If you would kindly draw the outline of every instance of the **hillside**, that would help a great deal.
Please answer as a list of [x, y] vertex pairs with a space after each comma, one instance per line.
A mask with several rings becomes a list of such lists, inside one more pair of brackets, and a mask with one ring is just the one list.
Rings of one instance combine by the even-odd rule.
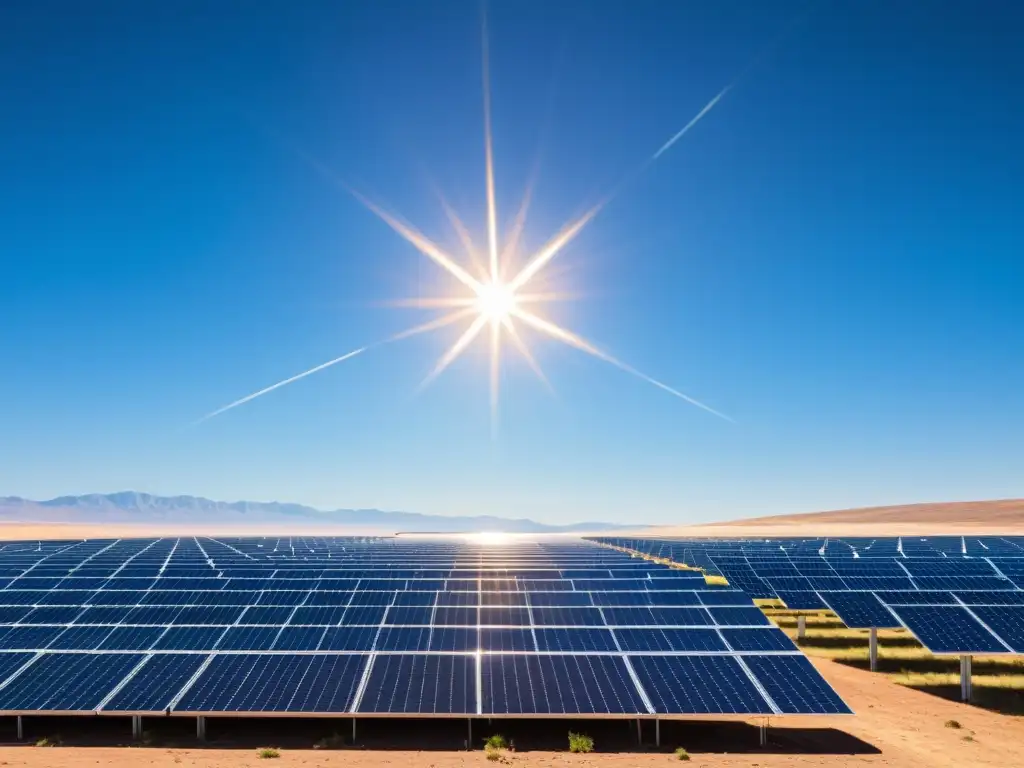
[[562, 525], [551, 525], [524, 518], [505, 518], [490, 516], [450, 516], [370, 509], [338, 509], [325, 511], [294, 503], [241, 501], [225, 502], [192, 496], [167, 497], [131, 491], [117, 493], [65, 496], [39, 502], [19, 497], [0, 497], [0, 523], [100, 525], [135, 525], [158, 526], [163, 530], [173, 527], [182, 526], [237, 530], [249, 527], [310, 530], [314, 528], [322, 532], [336, 527], [341, 534], [348, 529], [357, 529], [361, 532], [456, 532], [497, 531], [513, 533], [553, 533], [607, 531], [624, 527], [602, 522], [584, 522]]
[[714, 524], [718, 526], [781, 525], [831, 523], [884, 524], [908, 524], [915, 523], [964, 525], [968, 524], [1017, 526], [1024, 524], [1024, 498], [982, 501], [924, 503], [838, 510], [812, 513], [751, 518]]

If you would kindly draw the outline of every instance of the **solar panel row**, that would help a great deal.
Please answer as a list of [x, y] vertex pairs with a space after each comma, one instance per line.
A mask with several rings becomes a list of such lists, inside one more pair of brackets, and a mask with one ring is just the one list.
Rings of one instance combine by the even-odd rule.
[[246, 654], [20, 654], [0, 653], [0, 713], [92, 712], [146, 714], [250, 713], [491, 715], [562, 714], [827, 714], [845, 713], [849, 710], [801, 654], [757, 655], [598, 655]]
[[[838, 540], [844, 547], [826, 552], [828, 540], [785, 540], [778, 542], [719, 541], [715, 542], [632, 540], [632, 549], [665, 557], [689, 557], [711, 563], [732, 584], [761, 597], [777, 597], [793, 610], [831, 609], [849, 628], [908, 628], [931, 653], [984, 654], [1024, 654], [1024, 556], [1024, 537], [987, 537], [959, 540], [959, 549], [949, 546], [953, 539]], [[611, 540], [617, 546], [630, 546], [621, 540]]]
[[0, 713], [254, 713], [462, 715], [793, 713], [848, 712], [847, 708], [782, 632], [773, 626], [740, 590], [708, 587], [698, 572], [679, 571], [583, 542], [526, 542], [489, 547], [462, 541], [330, 538], [198, 538], [0, 544]]

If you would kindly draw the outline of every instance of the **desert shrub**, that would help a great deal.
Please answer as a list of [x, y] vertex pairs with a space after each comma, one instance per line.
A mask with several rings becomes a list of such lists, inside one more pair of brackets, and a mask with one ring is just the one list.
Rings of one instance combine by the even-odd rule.
[[278, 749], [269, 747], [265, 747], [258, 750], [257, 754], [260, 759], [275, 759], [280, 757], [280, 753]]
[[509, 743], [503, 735], [499, 734], [494, 734], [485, 739], [485, 748], [499, 750], [506, 749], [509, 747]]
[[569, 732], [568, 736], [569, 740], [569, 751], [573, 753], [588, 753], [593, 751], [594, 747], [594, 741], [589, 735]]
[[502, 760], [501, 752], [497, 749], [492, 748], [488, 747], [486, 750], [486, 760], [496, 762]]
[[675, 754], [678, 760], [685, 761], [690, 761], [690, 756], [686, 749], [682, 747], [676, 747]]
[[62, 745], [62, 737], [58, 734], [53, 735], [41, 738], [36, 742], [35, 746], [40, 747], [54, 747]]
[[961, 723], [956, 720], [948, 720], [944, 723], [946, 728], [955, 729], [961, 729], [962, 727]]

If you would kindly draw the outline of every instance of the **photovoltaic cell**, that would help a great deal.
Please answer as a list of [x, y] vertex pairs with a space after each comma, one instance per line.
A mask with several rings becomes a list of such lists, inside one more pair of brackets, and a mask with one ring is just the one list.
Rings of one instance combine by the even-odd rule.
[[537, 628], [534, 632], [539, 650], [580, 653], [591, 652], [610, 652], [616, 650], [614, 639], [609, 629], [586, 627], [571, 627], [569, 628]]
[[697, 652], [727, 652], [728, 650], [718, 633], [712, 629], [679, 629], [653, 627], [649, 628], [622, 628], [613, 630], [623, 651], [630, 652]]
[[760, 609], [753, 607], [712, 607], [708, 609], [715, 624], [723, 626], [730, 625], [740, 626], [747, 625], [755, 626], [762, 625], [766, 626], [772, 624]]
[[0, 629], [0, 649], [7, 650], [28, 650], [45, 649], [58, 636], [63, 632], [64, 628], [57, 626], [14, 626]]
[[833, 714], [850, 713], [849, 709], [832, 688], [828, 685], [806, 657], [795, 655], [776, 655], [772, 656], [746, 656], [743, 661], [750, 669], [779, 709], [785, 714]]
[[380, 654], [374, 658], [369, 680], [358, 708], [359, 712], [370, 713], [461, 714], [475, 714], [477, 710], [475, 690], [475, 660], [473, 656], [459, 655], [433, 656]]
[[[328, 630], [328, 632], [358, 632], [356, 643], [361, 645], [365, 637], [369, 639], [371, 647], [365, 648], [361, 647], [343, 648], [345, 650], [409, 651], [426, 651], [429, 647], [431, 629], [427, 626], [403, 626], [399, 627], [383, 627], [377, 636], [375, 646], [373, 633], [364, 631], [373, 628], [344, 628]], [[338, 650], [333, 645], [329, 648], [325, 637], [325, 643], [320, 647], [324, 650]]]
[[452, 627], [444, 626], [434, 626], [430, 636], [429, 651], [438, 651], [467, 652], [477, 650], [478, 642], [477, 628]]
[[223, 626], [191, 626], [187, 627], [173, 626], [166, 631], [152, 647], [153, 650], [212, 650], [216, 648], [219, 640], [224, 634], [227, 628]]
[[281, 629], [280, 627], [271, 627], [250, 625], [244, 626], [229, 627], [217, 644], [217, 650], [255, 651], [271, 649]]
[[533, 633], [529, 629], [513, 628], [484, 628], [480, 629], [480, 650], [495, 652], [530, 651], [537, 651]]
[[51, 650], [96, 650], [113, 628], [109, 626], [73, 626], [60, 633], [47, 647]]
[[722, 628], [720, 632], [725, 641], [732, 650], [741, 652], [762, 651], [796, 651], [796, 647], [786, 634], [773, 628], [758, 629], [750, 628]]

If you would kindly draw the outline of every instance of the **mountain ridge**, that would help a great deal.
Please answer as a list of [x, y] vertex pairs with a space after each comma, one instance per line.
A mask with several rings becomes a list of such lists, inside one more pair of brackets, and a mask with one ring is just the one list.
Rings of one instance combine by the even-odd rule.
[[542, 523], [526, 518], [507, 518], [487, 515], [471, 516], [453, 516], [373, 509], [344, 509], [322, 510], [307, 505], [276, 501], [262, 502], [246, 500], [227, 502], [189, 495], [162, 496], [138, 491], [121, 491], [107, 494], [66, 495], [44, 500], [34, 500], [17, 496], [0, 497], [0, 521], [99, 523], [141, 523], [150, 522], [192, 524], [260, 524], [292, 522], [321, 525], [376, 527], [398, 531], [450, 533], [468, 531], [523, 533], [562, 533], [615, 530], [633, 526], [600, 522], [583, 522], [560, 525]]

